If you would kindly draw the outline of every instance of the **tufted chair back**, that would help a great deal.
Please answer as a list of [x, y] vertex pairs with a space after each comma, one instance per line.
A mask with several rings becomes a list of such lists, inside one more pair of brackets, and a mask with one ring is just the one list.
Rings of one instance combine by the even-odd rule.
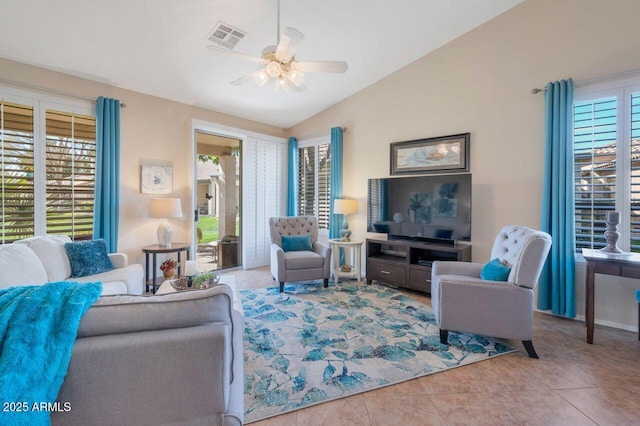
[[528, 228], [523, 226], [510, 225], [502, 228], [495, 239], [491, 254], [491, 259], [498, 258], [504, 263], [512, 269], [507, 280], [519, 286], [533, 289], [537, 284], [539, 278], [552, 242], [550, 235], [544, 232]]
[[271, 241], [281, 247], [282, 247], [282, 236], [311, 235], [311, 243], [314, 244], [318, 238], [318, 227], [317, 218], [314, 216], [296, 216], [292, 217], [270, 217], [269, 222]]

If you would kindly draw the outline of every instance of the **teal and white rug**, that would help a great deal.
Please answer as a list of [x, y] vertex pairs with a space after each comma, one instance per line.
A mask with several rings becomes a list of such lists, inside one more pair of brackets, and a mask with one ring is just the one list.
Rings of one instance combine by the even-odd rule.
[[319, 284], [286, 285], [284, 294], [276, 288], [241, 291], [245, 318], [244, 346], [245, 390], [245, 422], [251, 422], [327, 401], [371, 390], [518, 350], [500, 341], [480, 336], [451, 332], [449, 336], [449, 346], [440, 344], [435, 318], [429, 307], [387, 286], [343, 283], [324, 288]]

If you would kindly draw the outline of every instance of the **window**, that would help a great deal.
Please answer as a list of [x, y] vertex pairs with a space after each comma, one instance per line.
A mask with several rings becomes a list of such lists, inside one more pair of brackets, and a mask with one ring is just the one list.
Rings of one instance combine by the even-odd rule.
[[312, 215], [318, 217], [318, 223], [319, 229], [329, 229], [330, 208], [330, 169], [331, 165], [330, 150], [330, 143], [326, 137], [313, 140], [300, 142], [298, 152], [298, 191], [297, 195], [298, 203], [297, 215]]
[[91, 239], [93, 230], [94, 189], [96, 156], [96, 130], [95, 117], [82, 116], [47, 110], [46, 115], [46, 229], [48, 234], [65, 234], [76, 240]]
[[573, 135], [574, 141], [576, 249], [587, 248], [599, 249], [606, 246], [606, 241], [604, 236], [606, 215], [607, 211], [620, 211], [621, 222], [617, 230], [622, 234], [617, 244], [622, 250], [640, 252], [640, 85], [640, 79], [611, 82], [589, 87], [576, 89], [575, 94], [573, 117]]
[[2, 173], [0, 180], [0, 214], [2, 221], [0, 228], [0, 243], [8, 243], [35, 235], [54, 234], [66, 234], [75, 240], [90, 239], [92, 235], [93, 222], [95, 165], [96, 155], [96, 123], [91, 106], [61, 105], [50, 99], [39, 99], [35, 94], [23, 97], [0, 93], [0, 166]]
[[1, 201], [0, 212], [2, 216], [1, 243], [10, 242], [22, 238], [33, 236], [34, 224], [34, 119], [33, 108], [29, 106], [13, 104], [0, 101], [0, 157], [2, 174], [0, 180], [0, 191]]

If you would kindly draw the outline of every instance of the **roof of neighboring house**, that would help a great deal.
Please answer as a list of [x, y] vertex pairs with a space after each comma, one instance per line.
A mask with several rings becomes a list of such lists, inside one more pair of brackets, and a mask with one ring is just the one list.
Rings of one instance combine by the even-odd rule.
[[[616, 163], [615, 156], [617, 148], [616, 147], [616, 141], [603, 147], [594, 149], [592, 154], [590, 151], [588, 155], [590, 158], [592, 155], [596, 157], [600, 156], [604, 157], [608, 156], [612, 156], [612, 160], [607, 162], [594, 164], [590, 163], [580, 168], [581, 171], [586, 172], [590, 172], [594, 170], [614, 169]], [[635, 139], [631, 141], [631, 161], [640, 161], [640, 139]]]
[[213, 177], [218, 177], [218, 165], [214, 164], [213, 161], [202, 162], [198, 160], [197, 163], [197, 180], [209, 180]]

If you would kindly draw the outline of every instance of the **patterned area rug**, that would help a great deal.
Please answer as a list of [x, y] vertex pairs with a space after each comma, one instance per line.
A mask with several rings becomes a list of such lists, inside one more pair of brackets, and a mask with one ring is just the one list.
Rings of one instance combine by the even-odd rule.
[[435, 318], [429, 307], [386, 286], [344, 283], [324, 289], [321, 284], [286, 285], [284, 294], [276, 288], [241, 291], [245, 318], [244, 348], [245, 382], [245, 422], [252, 422], [305, 407], [382, 387], [515, 351], [514, 347], [490, 338], [453, 332], [449, 334], [449, 346], [440, 344]]

